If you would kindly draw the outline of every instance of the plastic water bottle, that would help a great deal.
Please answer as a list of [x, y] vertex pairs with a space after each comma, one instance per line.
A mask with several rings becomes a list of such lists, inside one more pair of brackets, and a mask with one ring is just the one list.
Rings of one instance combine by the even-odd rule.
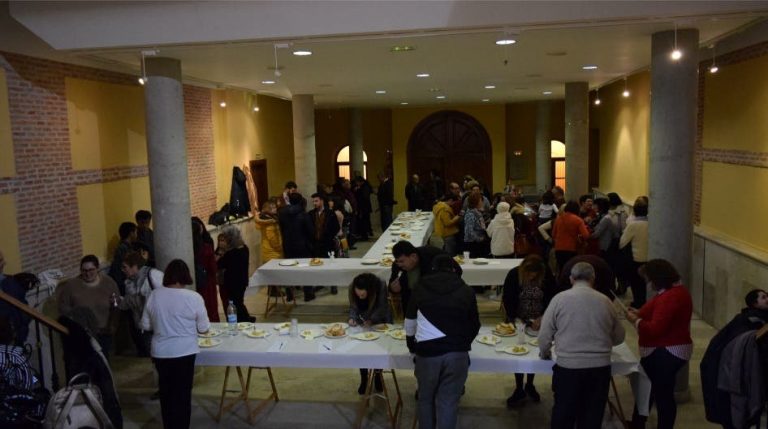
[[235, 306], [230, 299], [227, 309], [227, 322], [229, 326], [229, 334], [233, 336], [237, 335], [238, 332], [237, 327], [237, 311]]

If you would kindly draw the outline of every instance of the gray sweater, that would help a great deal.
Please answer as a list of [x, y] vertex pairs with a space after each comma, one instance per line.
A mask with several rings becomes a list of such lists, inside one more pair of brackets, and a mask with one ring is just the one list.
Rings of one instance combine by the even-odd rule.
[[553, 343], [556, 342], [556, 361], [559, 366], [571, 369], [592, 368], [610, 366], [612, 347], [624, 342], [625, 332], [612, 304], [606, 296], [595, 290], [587, 282], [577, 281], [572, 288], [555, 295], [543, 315], [539, 337], [540, 356], [544, 359], [550, 359]]

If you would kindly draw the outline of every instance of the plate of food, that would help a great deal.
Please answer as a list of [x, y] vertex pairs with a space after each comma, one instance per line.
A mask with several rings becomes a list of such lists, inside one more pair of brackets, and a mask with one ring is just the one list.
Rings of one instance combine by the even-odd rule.
[[344, 329], [345, 329], [349, 328], [349, 324], [344, 322], [336, 322], [334, 323], [323, 324], [319, 326], [321, 329], [326, 330], [334, 326], [335, 325], [339, 325]]
[[290, 322], [281, 322], [283, 323], [278, 323], [274, 325], [274, 329], [277, 330], [286, 329], [290, 328], [291, 324]]
[[381, 334], [376, 332], [362, 332], [351, 335], [351, 339], [352, 338], [363, 341], [372, 341], [376, 340], [380, 338]]
[[492, 333], [500, 337], [511, 337], [516, 335], [516, 329], [513, 323], [500, 323], [495, 326]]
[[382, 257], [379, 263], [382, 266], [386, 267], [390, 267], [393, 265], [394, 261], [394, 259], [389, 257]]
[[534, 338], [530, 340], [529, 339], [528, 344], [529, 344], [533, 346], [538, 347], [539, 343], [538, 338]]
[[214, 347], [220, 345], [222, 342], [222, 340], [217, 338], [201, 338], [197, 340], [200, 347], [207, 348]]
[[489, 261], [488, 259], [484, 258], [477, 258], [472, 260], [472, 263], [476, 265], [488, 265]]
[[391, 250], [393, 247], [395, 243], [389, 243], [385, 244], [385, 249]]
[[217, 329], [210, 329], [205, 333], [198, 333], [198, 337], [205, 338], [212, 338], [218, 336], [222, 334], [222, 331]]
[[312, 258], [309, 263], [310, 266], [320, 266], [324, 264], [323, 260], [319, 258]]
[[461, 265], [465, 263], [465, 261], [463, 257], [459, 255], [457, 255], [453, 257], [454, 261]]
[[515, 355], [523, 355], [528, 354], [530, 350], [526, 346], [522, 345], [510, 345], [512, 346], [507, 346], [500, 349], [498, 350], [500, 351], [508, 354]]
[[295, 266], [299, 264], [299, 263], [297, 260], [293, 259], [288, 259], [284, 260], [280, 260], [278, 263], [278, 265], [283, 266]]
[[366, 265], [375, 265], [379, 263], [379, 260], [377, 259], [362, 259], [361, 262], [361, 264]]
[[484, 344], [494, 346], [500, 342], [501, 342], [501, 338], [498, 337], [498, 336], [485, 334], [477, 337], [476, 340], [482, 344]]
[[327, 338], [336, 339], [343, 338], [347, 336], [345, 328], [340, 324], [334, 324], [325, 329], [324, 336]]
[[324, 332], [322, 330], [316, 329], [305, 329], [300, 332], [300, 336], [305, 339], [309, 340], [322, 336]]
[[379, 332], [386, 332], [390, 330], [394, 329], [398, 326], [392, 324], [382, 323], [380, 324], [376, 324], [372, 326], [372, 330]]
[[252, 328], [253, 327], [253, 323], [249, 322], [240, 322], [238, 323], [237, 324], [237, 329], [240, 330], [247, 330]]
[[423, 227], [421, 226], [414, 226], [410, 228], [408, 228], [412, 231], [419, 231], [423, 229]]
[[400, 233], [399, 236], [401, 238], [407, 240], [411, 239], [411, 235], [410, 233], [402, 232], [404, 233]]
[[253, 329], [245, 332], [246, 336], [253, 338], [264, 338], [271, 334], [270, 333], [263, 329]]
[[394, 329], [387, 332], [387, 333], [391, 338], [399, 340], [405, 340], [406, 338], [406, 334], [404, 330], [402, 329]]

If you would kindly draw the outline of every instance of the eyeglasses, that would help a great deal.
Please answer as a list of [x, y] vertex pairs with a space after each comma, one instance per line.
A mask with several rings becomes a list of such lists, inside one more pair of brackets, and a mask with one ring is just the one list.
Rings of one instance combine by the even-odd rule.
[[93, 272], [97, 271], [97, 268], [81, 268], [81, 272], [84, 273]]

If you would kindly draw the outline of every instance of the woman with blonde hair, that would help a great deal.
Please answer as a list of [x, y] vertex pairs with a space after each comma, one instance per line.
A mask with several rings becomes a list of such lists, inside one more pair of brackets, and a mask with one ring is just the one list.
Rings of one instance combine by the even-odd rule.
[[[551, 273], [540, 256], [536, 254], [529, 254], [518, 267], [513, 268], [506, 277], [503, 289], [503, 302], [507, 316], [506, 321], [513, 324], [516, 319], [520, 319], [530, 331], [539, 331], [542, 316], [552, 298], [557, 293], [555, 280]], [[507, 400], [507, 406], [512, 407], [520, 403], [527, 395], [535, 402], [540, 402], [540, 396], [533, 384], [534, 374], [527, 374], [527, 382], [523, 388], [523, 373], [515, 373], [516, 387], [515, 391]]]
[[[217, 262], [218, 269], [221, 273], [220, 278], [220, 287], [225, 289], [230, 300], [235, 306], [237, 310], [237, 322], [255, 322], [255, 317], [250, 316], [244, 302], [244, 295], [249, 279], [249, 249], [244, 243], [239, 229], [231, 224], [223, 227], [218, 237]], [[225, 313], [228, 303], [223, 302]]]

